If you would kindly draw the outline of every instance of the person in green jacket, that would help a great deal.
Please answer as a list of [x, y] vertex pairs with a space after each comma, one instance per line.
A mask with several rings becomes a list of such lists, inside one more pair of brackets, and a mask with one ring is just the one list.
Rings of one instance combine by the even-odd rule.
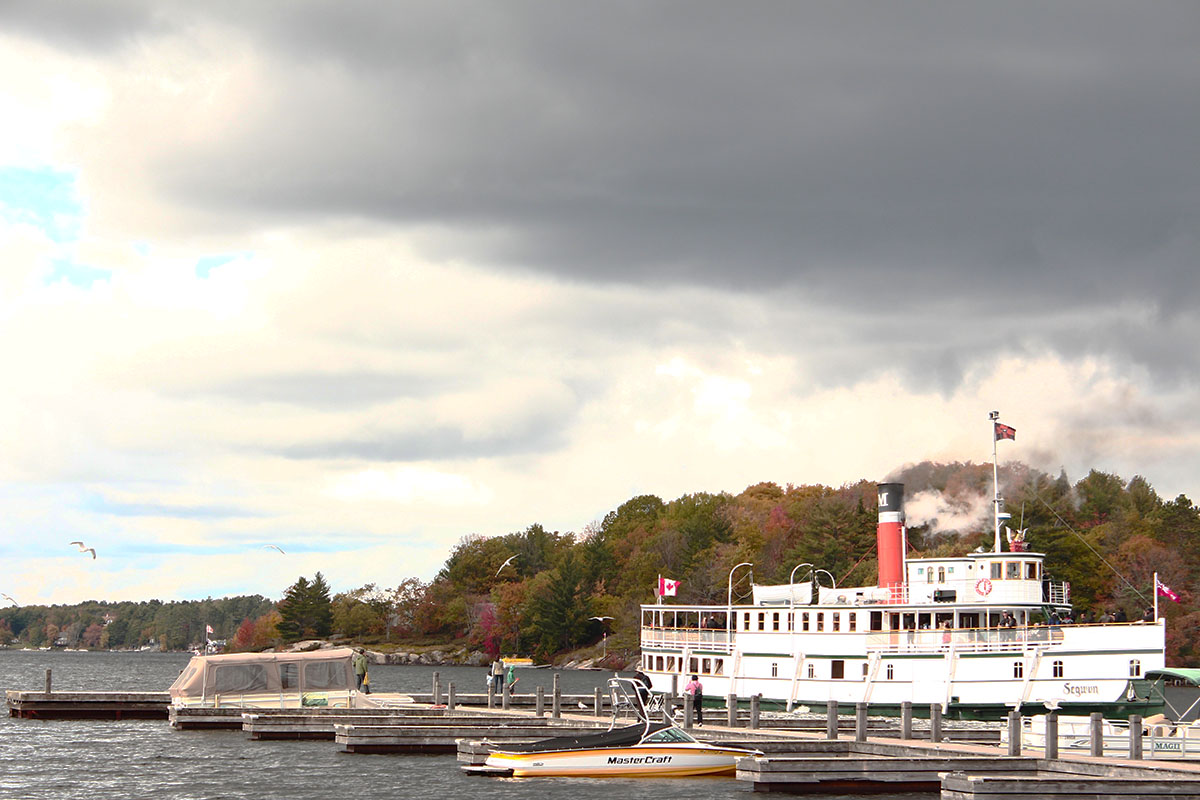
[[362, 648], [357, 648], [352, 658], [352, 663], [356, 677], [357, 689], [361, 690], [367, 675], [368, 665], [368, 661], [365, 652]]

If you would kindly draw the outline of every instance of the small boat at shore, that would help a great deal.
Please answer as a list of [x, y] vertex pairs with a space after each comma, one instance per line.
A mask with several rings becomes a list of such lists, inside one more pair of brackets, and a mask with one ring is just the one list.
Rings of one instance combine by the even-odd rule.
[[[614, 710], [613, 720], [608, 731], [547, 739], [529, 743], [497, 745], [482, 765], [463, 766], [463, 770], [470, 774], [500, 777], [671, 777], [709, 775], [733, 775], [737, 759], [761, 755], [757, 750], [705, 743], [697, 740], [669, 719], [655, 720], [651, 718], [662, 698], [655, 697], [647, 707], [639, 682], [629, 678], [614, 677], [608, 681]], [[619, 716], [632, 711], [638, 720], [632, 724], [616, 728]]]

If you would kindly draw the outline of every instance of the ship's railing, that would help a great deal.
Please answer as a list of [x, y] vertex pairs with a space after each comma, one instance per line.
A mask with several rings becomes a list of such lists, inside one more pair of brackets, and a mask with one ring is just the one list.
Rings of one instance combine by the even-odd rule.
[[649, 628], [643, 627], [641, 631], [641, 647], [685, 648], [692, 650], [708, 650], [716, 652], [732, 652], [731, 632], [723, 629], [661, 628], [662, 627]]
[[1060, 627], [1042, 627], [994, 629], [932, 629], [873, 632], [867, 635], [866, 648], [868, 652], [891, 653], [914, 653], [943, 651], [952, 648], [958, 653], [973, 652], [984, 652], [1045, 647], [1063, 640], [1064, 634]]

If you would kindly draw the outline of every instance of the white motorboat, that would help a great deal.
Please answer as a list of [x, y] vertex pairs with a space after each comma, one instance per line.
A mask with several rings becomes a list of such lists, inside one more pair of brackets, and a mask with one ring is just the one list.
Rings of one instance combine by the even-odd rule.
[[[529, 743], [496, 745], [482, 766], [463, 766], [464, 771], [474, 774], [507, 777], [665, 777], [734, 774], [737, 759], [762, 754], [754, 750], [699, 741], [668, 719], [654, 720], [661, 697], [652, 698], [649, 707], [643, 700], [647, 695], [638, 691], [641, 683], [632, 679], [615, 677], [608, 681], [614, 710], [613, 720], [608, 731], [553, 738]], [[630, 710], [636, 715], [636, 723], [616, 728], [619, 715]]]

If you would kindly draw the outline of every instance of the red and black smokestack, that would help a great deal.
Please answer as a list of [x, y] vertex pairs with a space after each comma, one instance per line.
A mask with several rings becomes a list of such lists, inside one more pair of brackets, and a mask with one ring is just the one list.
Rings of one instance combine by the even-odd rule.
[[903, 483], [880, 483], [878, 487], [878, 517], [877, 530], [878, 586], [890, 589], [893, 600], [897, 601], [901, 598], [904, 581], [904, 540]]

